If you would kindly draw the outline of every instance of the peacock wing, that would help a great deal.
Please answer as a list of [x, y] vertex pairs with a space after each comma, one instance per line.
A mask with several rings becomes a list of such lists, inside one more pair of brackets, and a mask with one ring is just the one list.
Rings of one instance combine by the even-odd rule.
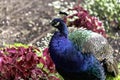
[[[93, 52], [99, 61], [103, 62], [103, 66], [105, 67], [106, 71], [110, 73], [111, 75], [116, 76], [119, 74], [118, 69], [118, 65], [116, 60], [113, 55], [113, 49], [109, 44], [106, 38], [105, 39], [102, 35], [95, 33], [90, 33], [93, 35], [84, 43], [83, 48], [84, 53], [85, 51], [89, 52], [89, 51], [92, 52]], [[87, 50], [85, 49], [88, 49], [88, 51]]]
[[[107, 40], [101, 35], [97, 33], [93, 32], [89, 30], [81, 29], [81, 28], [69, 34], [69, 39], [77, 46], [78, 50], [79, 50], [86, 53], [88, 52], [95, 53], [99, 51], [101, 52], [102, 50], [100, 49], [103, 49], [107, 43]], [[97, 55], [99, 54], [95, 54], [98, 58], [100, 55], [101, 54]]]
[[118, 75], [118, 70], [117, 63], [114, 57], [113, 56], [113, 50], [111, 46], [109, 44], [106, 38], [105, 38], [101, 35], [97, 33], [93, 32], [89, 30], [81, 29], [81, 28], [77, 30], [70, 33], [69, 34], [69, 39], [76, 45], [77, 49], [81, 51], [86, 53], [89, 52], [94, 53], [94, 54], [99, 61], [103, 62], [104, 67], [106, 67], [107, 72], [109, 72], [113, 74], [114, 76]]

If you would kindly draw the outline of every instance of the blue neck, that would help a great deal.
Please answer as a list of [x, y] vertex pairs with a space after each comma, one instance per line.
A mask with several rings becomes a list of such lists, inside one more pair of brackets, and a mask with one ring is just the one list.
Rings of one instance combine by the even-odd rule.
[[63, 34], [67, 39], [68, 37], [68, 29], [65, 23], [62, 23], [60, 26], [60, 28], [58, 28], [61, 34]]

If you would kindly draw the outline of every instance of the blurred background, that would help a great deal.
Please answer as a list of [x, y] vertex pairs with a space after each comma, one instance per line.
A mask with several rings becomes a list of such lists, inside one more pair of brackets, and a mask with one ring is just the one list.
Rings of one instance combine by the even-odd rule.
[[107, 38], [114, 50], [114, 55], [120, 63], [120, 4], [119, 0], [56, 0], [58, 1], [54, 0], [0, 0], [0, 47], [4, 47], [5, 44], [21, 43], [26, 44], [31, 44], [40, 47], [47, 47], [47, 43], [50, 41], [46, 39], [49, 39], [50, 34], [47, 34], [53, 31], [50, 25], [49, 24], [51, 19], [55, 17], [59, 16], [58, 13], [61, 10], [68, 9], [68, 7], [70, 8], [76, 5], [81, 5], [84, 9], [88, 11], [91, 16], [95, 16], [99, 18], [100, 21], [102, 21], [106, 32]]

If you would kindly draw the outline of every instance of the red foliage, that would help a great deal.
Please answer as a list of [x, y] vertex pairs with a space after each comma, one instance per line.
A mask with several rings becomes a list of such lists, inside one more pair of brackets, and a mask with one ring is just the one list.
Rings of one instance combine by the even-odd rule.
[[49, 80], [50, 78], [54, 78], [53, 80], [55, 79], [56, 80], [58, 79], [59, 80], [57, 77], [53, 76], [48, 76], [49, 73], [45, 72], [43, 69], [42, 67], [42, 69], [38, 67], [37, 68], [37, 64], [41, 63], [45, 64], [43, 65], [46, 66], [50, 72], [50, 73], [55, 72], [55, 69], [54, 64], [53, 64], [51, 59], [48, 53], [48, 51], [49, 50], [45, 49], [43, 54], [45, 55], [43, 56], [47, 58], [44, 61], [43, 57], [38, 57], [35, 50], [39, 51], [40, 53], [39, 49], [34, 48], [34, 47], [31, 46], [27, 48], [21, 47], [13, 48], [15, 47], [9, 48], [7, 48], [0, 50], [0, 80], [21, 80], [19, 79], [29, 80], [31, 78], [33, 80], [37, 80], [44, 79], [44, 78]]
[[46, 47], [43, 51], [43, 57], [46, 59], [41, 58], [40, 61], [40, 62], [44, 64], [44, 68], [46, 68], [50, 71], [45, 75], [47, 75], [49, 80], [61, 80], [59, 78], [54, 75], [49, 76], [49, 74], [53, 74], [57, 73], [55, 67], [55, 66], [50, 56], [49, 49], [47, 48]]
[[[87, 28], [88, 30], [92, 30], [92, 31], [102, 34], [105, 38], [106, 36], [105, 29], [104, 28], [101, 21], [99, 21], [96, 17], [92, 16], [91, 17], [87, 10], [84, 9], [80, 6], [76, 6], [72, 9], [68, 9], [68, 11], [75, 11], [77, 12], [71, 15], [67, 14], [69, 15], [64, 18], [65, 22], [69, 25], [67, 26], [73, 26], [74, 24], [74, 26], [79, 28], [80, 27]], [[73, 19], [75, 16], [78, 17], [78, 18], [72, 21], [69, 21], [69, 19]]]
[[[44, 58], [45, 56], [46, 58], [44, 62], [44, 64], [50, 71], [51, 73], [55, 72], [55, 66], [50, 56], [48, 48], [47, 48], [45, 49], [44, 49], [43, 54]], [[46, 66], [46, 65], [47, 65], [48, 66]]]

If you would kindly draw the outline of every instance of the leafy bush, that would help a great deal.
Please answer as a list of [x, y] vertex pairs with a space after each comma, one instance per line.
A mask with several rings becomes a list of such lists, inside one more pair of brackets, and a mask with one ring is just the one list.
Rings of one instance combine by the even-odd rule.
[[[106, 36], [105, 30], [101, 21], [98, 21], [100, 20], [96, 17], [92, 16], [90, 16], [89, 12], [82, 7], [80, 6], [75, 6], [71, 9], [68, 9], [68, 12], [65, 12], [69, 14], [67, 15], [69, 16], [64, 17], [64, 19], [68, 26], [73, 26], [79, 28], [79, 27], [88, 28], [86, 29], [91, 30], [98, 33], [103, 35], [105, 38]], [[68, 13], [72, 12], [72, 14], [70, 14]]]
[[119, 15], [120, 11], [120, 4], [116, 1], [118, 0], [84, 0], [84, 3], [81, 5], [90, 12], [90, 14], [91, 14], [100, 18], [100, 20], [103, 20], [104, 22], [105, 27], [107, 32], [110, 32], [112, 27], [120, 29], [120, 22], [119, 24], [120, 20], [120, 13]]
[[[74, 3], [70, 3], [62, 1], [60, 2], [61, 1], [57, 1], [55, 2], [54, 2], [51, 4], [54, 8], [55, 9], [55, 13], [56, 13], [58, 17], [60, 17], [64, 18], [65, 21], [68, 26], [68, 27], [72, 27], [73, 26], [78, 28], [82, 27], [88, 29], [88, 30], [92, 30], [92, 31], [102, 34], [105, 38], [106, 36], [106, 35], [104, 27], [102, 23], [97, 17], [93, 16], [91, 16], [87, 10], [86, 10], [81, 6], [77, 5]], [[64, 14], [62, 15], [61, 13], [60, 15], [57, 13], [61, 12]], [[59, 5], [55, 5], [59, 3], [60, 3]], [[66, 15], [67, 13], [67, 16], [64, 15]]]
[[10, 47], [1, 49], [0, 52], [0, 80], [22, 80], [20, 79], [29, 80], [29, 79], [36, 80], [61, 80], [58, 78], [58, 74], [55, 70], [55, 67], [49, 55], [48, 49], [46, 49], [43, 51], [43, 55], [42, 52], [38, 48], [31, 46], [24, 46], [26, 47], [22, 46], [18, 47], [14, 46], [15, 47]]

